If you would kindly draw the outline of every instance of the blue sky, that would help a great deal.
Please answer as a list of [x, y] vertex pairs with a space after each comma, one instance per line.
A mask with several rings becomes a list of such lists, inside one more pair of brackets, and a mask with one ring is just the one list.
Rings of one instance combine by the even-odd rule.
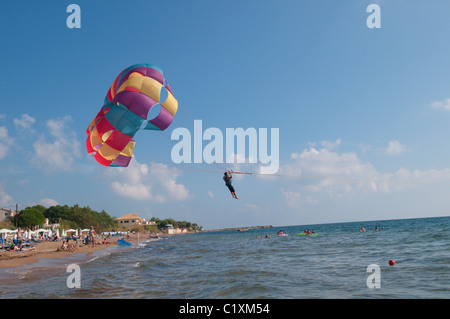
[[[2, 72], [0, 91], [0, 207], [61, 204], [87, 206], [117, 217], [134, 212], [145, 218], [155, 217], [194, 221], [206, 228], [259, 225], [288, 225], [449, 215], [450, 185], [450, 42], [449, 1], [340, 1], [28, 1], [0, 3], [1, 38], [0, 65]], [[100, 165], [85, 150], [85, 130], [100, 109], [107, 90], [120, 71], [135, 63], [150, 63], [162, 68], [181, 107], [167, 134], [177, 127], [192, 128], [192, 118], [203, 120], [203, 128], [280, 128], [280, 174], [321, 177], [316, 179], [284, 177], [236, 176], [233, 181], [240, 200], [233, 200], [221, 179], [221, 171], [214, 165], [183, 165], [176, 170], [168, 152], [175, 143], [159, 132], [138, 131], [133, 162], [127, 169], [107, 168]], [[375, 2], [381, 7], [381, 29], [368, 29], [366, 6]], [[73, 2], [81, 7], [81, 29], [68, 29], [66, 7]], [[258, 164], [234, 166], [235, 170], [258, 171]], [[214, 170], [217, 174], [190, 171], [203, 169]]]

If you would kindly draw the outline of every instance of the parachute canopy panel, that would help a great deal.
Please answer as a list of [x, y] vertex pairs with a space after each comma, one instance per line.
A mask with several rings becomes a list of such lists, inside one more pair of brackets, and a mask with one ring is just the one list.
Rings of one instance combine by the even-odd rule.
[[[104, 105], [86, 130], [87, 135], [86, 146], [87, 154], [93, 154], [96, 161], [105, 166], [117, 166], [126, 167], [130, 162], [135, 144], [133, 138], [139, 129], [163, 131], [169, 127], [173, 120], [178, 108], [178, 103], [174, 96], [171, 88], [164, 77], [161, 69], [150, 64], [136, 64], [122, 71], [113, 82], [106, 95]], [[151, 119], [147, 119], [150, 109], [156, 105], [160, 105], [161, 109], [158, 115]], [[164, 95], [164, 101], [159, 100]], [[164, 94], [160, 94], [163, 89]]]

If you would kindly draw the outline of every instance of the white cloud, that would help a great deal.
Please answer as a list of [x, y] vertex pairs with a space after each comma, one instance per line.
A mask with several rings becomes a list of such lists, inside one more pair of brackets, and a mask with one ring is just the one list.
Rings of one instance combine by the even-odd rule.
[[134, 156], [128, 167], [120, 168], [113, 168], [105, 172], [106, 178], [112, 181], [111, 186], [116, 193], [124, 197], [142, 200], [149, 200], [161, 203], [163, 202], [180, 201], [188, 199], [191, 195], [187, 188], [182, 184], [177, 183], [177, 178], [182, 174], [175, 168], [170, 168], [166, 165], [157, 163], [153, 163], [149, 166], [146, 164], [140, 164]]
[[77, 139], [77, 136], [75, 132], [69, 129], [68, 124], [71, 120], [70, 115], [57, 120], [52, 119], [47, 121], [47, 127], [53, 140], [52, 142], [47, 142], [44, 136], [41, 136], [33, 145], [35, 152], [33, 161], [42, 167], [52, 171], [56, 169], [68, 170], [72, 169], [76, 159], [81, 156], [81, 146]]
[[0, 142], [0, 159], [1, 159], [7, 156], [9, 150], [9, 146], [4, 144]]
[[44, 198], [40, 200], [39, 199], [38, 204], [39, 204], [43, 206], [48, 208], [49, 207], [58, 205], [58, 202], [56, 200], [48, 198]]
[[440, 185], [438, 184], [446, 185], [450, 185], [449, 181], [450, 179], [450, 168], [445, 168], [440, 170], [436, 169], [424, 170], [409, 170], [404, 168], [400, 168], [399, 170], [392, 175], [391, 179], [392, 183], [409, 184], [407, 183], [416, 184], [431, 184]]
[[395, 140], [393, 140], [389, 142], [388, 146], [385, 150], [385, 152], [389, 155], [398, 155], [402, 154], [406, 151], [406, 147], [399, 142]]
[[13, 198], [9, 195], [2, 189], [0, 187], [0, 207], [5, 207], [10, 206], [14, 204], [14, 202]]
[[435, 101], [430, 103], [430, 106], [433, 108], [448, 111], [450, 111], [450, 98], [442, 101]]
[[6, 127], [2, 127], [4, 126], [0, 127], [0, 139], [4, 139], [8, 138], [8, 129], [7, 131]]
[[[450, 178], [450, 168], [438, 170], [409, 170], [402, 167], [391, 173], [384, 173], [377, 170], [372, 163], [362, 161], [356, 153], [342, 153], [334, 152], [324, 148], [320, 149], [310, 148], [298, 153], [292, 153], [290, 163], [280, 166], [280, 174], [295, 177], [283, 181], [284, 185], [280, 189], [285, 201], [285, 205], [289, 207], [298, 207], [305, 204], [312, 204], [317, 203], [325, 197], [330, 199], [351, 198], [364, 194], [377, 193], [386, 193], [408, 189], [423, 184], [444, 184], [448, 185]], [[392, 149], [398, 153], [397, 144], [393, 143]]]
[[22, 114], [20, 119], [15, 118], [13, 121], [13, 122], [17, 129], [31, 129], [31, 127], [35, 122], [35, 118], [34, 118], [27, 114]]
[[1, 159], [7, 156], [10, 149], [10, 146], [13, 144], [14, 140], [14, 139], [9, 137], [7, 128], [3, 126], [1, 126], [0, 129], [0, 159]]
[[300, 153], [295, 153], [291, 154], [291, 163], [284, 165], [280, 168], [280, 174], [290, 176], [298, 176], [297, 184], [300, 191], [294, 189], [286, 190], [282, 189], [282, 193], [285, 199], [285, 204], [289, 207], [293, 207], [301, 205], [305, 200], [302, 194], [326, 194], [331, 198], [341, 197], [345, 194], [351, 194], [356, 188], [367, 187], [366, 183], [359, 184], [348, 181], [339, 181], [336, 179], [351, 178], [370, 178], [378, 175], [374, 168], [370, 164], [361, 162], [354, 153], [347, 153], [341, 154], [324, 149], [309, 148], [304, 150]]
[[254, 204], [250, 203], [246, 203], [245, 206], [248, 210], [257, 211], [261, 210], [260, 209], [260, 207]]
[[308, 195], [307, 196], [303, 195], [299, 192], [290, 191], [283, 188], [282, 187], [281, 192], [285, 199], [285, 202], [286, 206], [293, 208], [298, 207], [306, 203], [310, 204], [314, 204], [318, 202], [318, 200], [314, 199], [312, 196]]
[[291, 156], [293, 162], [289, 164], [285, 165], [281, 168], [281, 174], [298, 175], [301, 177], [310, 179], [312, 182], [309, 187], [311, 190], [320, 191], [336, 182], [332, 179], [357, 178], [370, 178], [379, 177], [379, 174], [371, 164], [362, 162], [355, 153], [341, 153], [333, 152], [327, 149], [319, 149], [311, 148], [298, 153], [293, 153]]
[[336, 141], [327, 141], [325, 140], [321, 142], [322, 147], [326, 149], [331, 150], [336, 149], [341, 143], [342, 145], [342, 141], [339, 137]]
[[176, 179], [181, 175], [180, 171], [175, 168], [169, 168], [166, 164], [153, 163], [150, 168], [152, 174], [163, 188], [168, 195], [166, 200], [170, 201], [174, 200], [179, 201], [184, 200], [190, 197], [190, 193], [184, 185], [176, 183]]
[[111, 186], [114, 191], [118, 194], [122, 196], [137, 199], [148, 199], [152, 197], [152, 186], [144, 183], [145, 177], [148, 173], [148, 166], [145, 164], [139, 164], [136, 160], [132, 160], [127, 168], [115, 168], [107, 171], [108, 175], [112, 175], [112, 179], [114, 179]]

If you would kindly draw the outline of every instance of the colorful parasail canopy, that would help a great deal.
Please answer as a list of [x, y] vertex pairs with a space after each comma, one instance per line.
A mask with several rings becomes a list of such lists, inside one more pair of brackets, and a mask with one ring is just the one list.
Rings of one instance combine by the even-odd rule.
[[[178, 103], [173, 95], [172, 90], [164, 77], [161, 69], [150, 64], [136, 64], [122, 71], [116, 78], [108, 91], [102, 108], [87, 129], [87, 138], [86, 145], [88, 154], [94, 154], [94, 158], [101, 164], [105, 166], [117, 166], [126, 167], [130, 162], [135, 144], [133, 137], [139, 129], [154, 130], [165, 130], [172, 122], [178, 108]], [[150, 109], [159, 104], [161, 110], [155, 118], [147, 120]]]

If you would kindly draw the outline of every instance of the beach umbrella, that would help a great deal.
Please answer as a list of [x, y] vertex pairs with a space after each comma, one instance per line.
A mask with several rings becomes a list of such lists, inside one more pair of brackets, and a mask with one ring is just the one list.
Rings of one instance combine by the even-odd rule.
[[12, 232], [11, 230], [7, 229], [2, 229], [1, 228], [0, 233], [1, 238], [5, 238], [7, 234]]
[[64, 232], [63, 230], [63, 235], [64, 237], [67, 236], [68, 233], [75, 233], [75, 235], [78, 235], [78, 230], [72, 229], [67, 230], [65, 231], [65, 235], [64, 236]]

